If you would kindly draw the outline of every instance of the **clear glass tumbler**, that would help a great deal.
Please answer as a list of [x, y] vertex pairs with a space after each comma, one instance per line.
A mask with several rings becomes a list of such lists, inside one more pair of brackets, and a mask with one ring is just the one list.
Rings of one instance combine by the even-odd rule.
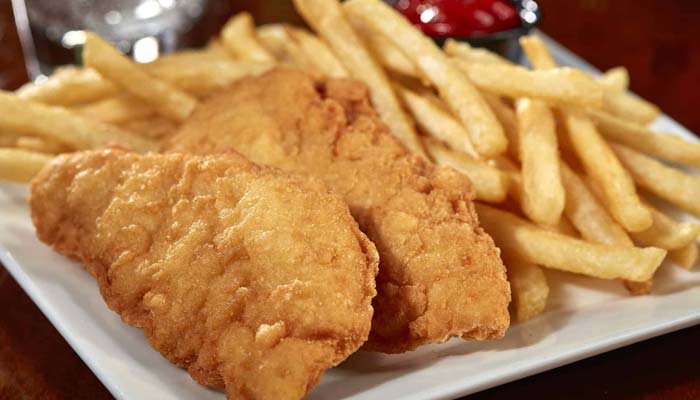
[[22, 44], [27, 70], [31, 79], [38, 79], [51, 73], [52, 69], [60, 65], [80, 62], [80, 50], [85, 38], [85, 30], [93, 31], [112, 43], [139, 62], [147, 62], [156, 58], [159, 53], [172, 51], [178, 46], [181, 36], [191, 29], [203, 13], [207, 0], [12, 0], [15, 19]]

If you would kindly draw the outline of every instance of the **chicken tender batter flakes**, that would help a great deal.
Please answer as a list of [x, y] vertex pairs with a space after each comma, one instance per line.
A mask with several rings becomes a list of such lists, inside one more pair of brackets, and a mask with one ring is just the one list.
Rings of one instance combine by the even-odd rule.
[[195, 380], [205, 385], [225, 386], [229, 399], [301, 399], [319, 380], [324, 370], [341, 362], [367, 339], [370, 327], [377, 260], [376, 249], [358, 229], [345, 204], [318, 181], [258, 167], [235, 154], [201, 157], [177, 154], [143, 156], [115, 149], [61, 156], [36, 177], [31, 186], [31, 213], [39, 238], [63, 254], [82, 261], [97, 280], [105, 302], [129, 324], [143, 329], [153, 347], [174, 363], [187, 369]]

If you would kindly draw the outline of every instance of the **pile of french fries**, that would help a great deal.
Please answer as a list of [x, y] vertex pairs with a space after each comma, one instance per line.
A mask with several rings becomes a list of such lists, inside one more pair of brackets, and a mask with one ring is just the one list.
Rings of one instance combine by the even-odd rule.
[[633, 295], [650, 292], [654, 275], [666, 257], [685, 269], [697, 264], [699, 224], [680, 221], [669, 207], [700, 216], [700, 180], [682, 166], [700, 167], [700, 144], [646, 128], [661, 113], [657, 107], [627, 92], [629, 78], [625, 68], [616, 68], [597, 78], [576, 69], [558, 66], [542, 40], [534, 35], [520, 40], [533, 69], [515, 65], [488, 51], [449, 39], [442, 49], [381, 0], [293, 0], [297, 8], [314, 32], [280, 23], [256, 27], [249, 13], [236, 14], [206, 48], [166, 55], [148, 64], [136, 64], [94, 34], [87, 33], [83, 67], [63, 67], [42, 83], [32, 83], [13, 93], [0, 93], [0, 179], [27, 182], [54, 154], [119, 144], [142, 152], [158, 150], [161, 143], [184, 121], [203, 98], [242, 77], [260, 74], [281, 63], [330, 77], [349, 77], [366, 82], [376, 110], [394, 135], [412, 151], [466, 174], [474, 185], [480, 222], [501, 249], [513, 291], [513, 312], [518, 321], [530, 318], [545, 310], [549, 289], [545, 267], [605, 279], [619, 279]]

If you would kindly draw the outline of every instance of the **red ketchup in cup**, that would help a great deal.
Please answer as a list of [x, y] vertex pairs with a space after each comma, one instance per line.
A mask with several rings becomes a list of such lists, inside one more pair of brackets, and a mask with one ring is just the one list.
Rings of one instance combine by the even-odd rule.
[[425, 34], [435, 38], [454, 37], [465, 37], [478, 36], [517, 28], [522, 24], [516, 8], [509, 0], [398, 0], [394, 6], [414, 24], [420, 27]]

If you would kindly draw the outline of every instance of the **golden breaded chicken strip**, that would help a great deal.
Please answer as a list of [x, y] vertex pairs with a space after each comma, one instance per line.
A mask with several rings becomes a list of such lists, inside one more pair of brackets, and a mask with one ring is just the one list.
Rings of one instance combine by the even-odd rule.
[[436, 167], [421, 157], [412, 155], [390, 134], [370, 105], [365, 85], [351, 80], [335, 80], [317, 81], [305, 73], [289, 69], [277, 69], [258, 78], [246, 78], [202, 104], [172, 139], [169, 150], [207, 154], [236, 150], [255, 162], [318, 176], [345, 199], [360, 227], [377, 246], [380, 256], [380, 263], [371, 335], [366, 348], [386, 352], [403, 352], [423, 344], [442, 342], [454, 336], [470, 339], [501, 338], [509, 324], [508, 308], [510, 293], [504, 267], [492, 239], [480, 228], [472, 202], [474, 195], [467, 178], [451, 169]]
[[96, 278], [105, 301], [126, 323], [143, 329], [152, 346], [172, 362], [186, 369], [199, 384], [225, 387], [229, 399], [300, 399], [318, 382], [324, 370], [335, 365], [359, 348], [368, 336], [372, 313], [371, 300], [375, 294], [374, 280], [378, 262], [376, 249], [358, 229], [345, 204], [338, 197], [329, 193], [321, 182], [255, 165], [236, 154], [200, 157], [189, 155], [140, 155], [114, 149], [65, 155], [48, 165], [32, 182], [30, 200], [32, 217], [39, 238], [67, 256], [80, 260]]

